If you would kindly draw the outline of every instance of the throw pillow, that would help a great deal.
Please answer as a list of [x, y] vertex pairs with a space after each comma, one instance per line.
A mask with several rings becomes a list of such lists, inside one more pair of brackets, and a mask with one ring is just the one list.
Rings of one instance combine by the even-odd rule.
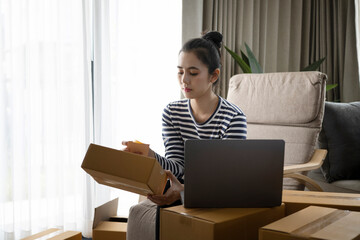
[[360, 179], [360, 102], [344, 103], [325, 102], [325, 110], [322, 128], [319, 138], [319, 147], [328, 149], [328, 153], [322, 167], [322, 171], [326, 180], [330, 182], [341, 180]]

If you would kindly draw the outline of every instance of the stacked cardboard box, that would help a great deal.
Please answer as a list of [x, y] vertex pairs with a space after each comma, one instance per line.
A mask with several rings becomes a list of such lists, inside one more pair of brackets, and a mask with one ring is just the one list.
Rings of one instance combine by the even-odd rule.
[[319, 206], [328, 207], [346, 210], [356, 211], [360, 211], [360, 194], [341, 193], [325, 192], [305, 191], [283, 190], [283, 195], [282, 200], [285, 204], [286, 210], [286, 216], [301, 210], [309, 206]]
[[315, 206], [311, 206], [263, 227], [260, 229], [259, 234], [260, 240], [272, 240], [276, 239], [287, 240], [321, 239], [328, 239], [351, 240], [359, 239], [360, 235], [360, 212], [356, 212], [345, 210], [340, 210], [332, 208], [319, 207]]
[[253, 240], [258, 238], [258, 229], [262, 226], [275, 221], [284, 217], [285, 211], [284, 205], [272, 208], [184, 208], [182, 205], [173, 207], [161, 209], [160, 222], [160, 239], [170, 239], [174, 240], [181, 239], [193, 240], [197, 239], [208, 240], [219, 239], [223, 240], [230, 239], [249, 239]]

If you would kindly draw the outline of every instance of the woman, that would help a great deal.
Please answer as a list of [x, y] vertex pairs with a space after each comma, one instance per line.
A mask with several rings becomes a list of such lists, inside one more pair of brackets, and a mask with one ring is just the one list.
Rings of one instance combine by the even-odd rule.
[[[218, 32], [209, 32], [202, 37], [193, 39], [184, 44], [179, 54], [178, 61], [178, 81], [185, 99], [168, 104], [164, 110], [162, 119], [163, 131], [163, 137], [165, 148], [165, 158], [151, 150], [149, 152], [149, 156], [157, 159], [157, 160], [166, 171], [171, 181], [171, 187], [162, 195], [149, 195], [148, 199], [159, 206], [174, 204], [180, 199], [180, 193], [184, 187], [180, 182], [184, 176], [184, 142], [189, 139], [246, 139], [246, 117], [238, 107], [224, 99], [216, 95], [213, 91], [213, 86], [219, 81], [221, 62], [221, 56], [220, 51], [222, 40], [222, 35]], [[128, 232], [129, 240], [133, 233]], [[129, 224], [132, 224], [130, 213], [129, 220]], [[126, 145], [127, 141], [122, 144]]]

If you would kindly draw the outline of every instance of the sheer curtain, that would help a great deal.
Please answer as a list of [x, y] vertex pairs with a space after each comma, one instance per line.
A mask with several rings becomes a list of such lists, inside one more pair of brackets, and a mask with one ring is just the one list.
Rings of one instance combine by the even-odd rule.
[[84, 174], [80, 167], [89, 139], [86, 139], [85, 109], [83, 40], [82, 9], [82, 1], [64, 0], [39, 0], [35, 1], [19, 0], [0, 0], [0, 166], [0, 239], [17, 239], [50, 227], [81, 230], [83, 222], [83, 201], [85, 194], [83, 186]]
[[[162, 110], [169, 102], [180, 98], [180, 92], [177, 81], [177, 58], [181, 45], [181, 15], [182, 7], [181, 0], [170, 1], [166, 0], [156, 0], [152, 1], [144, 0], [121, 1], [115, 0], [95, 0], [94, 10], [94, 80], [95, 142], [110, 147], [120, 149], [124, 147], [120, 144], [124, 140], [138, 140], [150, 144], [151, 148], [161, 154], [164, 153], [161, 131], [161, 124]], [[102, 186], [97, 186], [98, 196], [95, 202], [100, 203], [106, 201], [110, 198], [119, 197], [119, 215], [127, 215], [129, 207], [138, 202], [138, 195]]]
[[[18, 239], [51, 227], [82, 231], [84, 236], [91, 236], [92, 219], [95, 207], [119, 196], [119, 214], [127, 216], [129, 207], [139, 201], [137, 195], [96, 184], [80, 167], [81, 163], [89, 143], [93, 142], [115, 148], [122, 148], [121, 141], [137, 139], [149, 143], [154, 150], [163, 153], [161, 134], [161, 112], [167, 103], [180, 97], [176, 76], [177, 57], [181, 39], [181, 1], [153, 0], [120, 1], [112, 0], [0, 0], [0, 239]], [[93, 79], [91, 75], [91, 66], [93, 66]]]

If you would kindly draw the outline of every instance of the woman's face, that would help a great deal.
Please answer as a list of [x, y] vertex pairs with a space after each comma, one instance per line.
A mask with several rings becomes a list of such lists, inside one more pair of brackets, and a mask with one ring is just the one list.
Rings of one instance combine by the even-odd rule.
[[206, 95], [211, 93], [212, 89], [212, 83], [217, 80], [217, 76], [209, 74], [207, 66], [201, 62], [193, 52], [180, 52], [178, 59], [178, 80], [182, 91], [185, 97], [189, 99], [193, 99], [200, 98]]

